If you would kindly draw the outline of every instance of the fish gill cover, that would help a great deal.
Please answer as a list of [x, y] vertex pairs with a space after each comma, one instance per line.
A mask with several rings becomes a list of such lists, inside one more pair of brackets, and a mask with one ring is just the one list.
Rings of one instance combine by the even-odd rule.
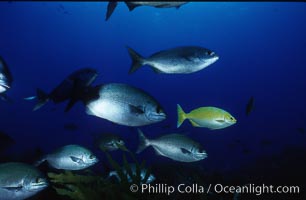
[[[49, 187], [40, 192], [32, 193], [30, 199], [98, 199], [102, 196], [106, 198], [138, 199], [142, 198], [157, 199], [253, 199], [257, 194], [241, 194], [237, 193], [181, 194], [177, 191], [169, 196], [165, 194], [131, 193], [129, 186], [134, 183], [139, 184], [155, 178], [152, 184], [175, 186], [179, 184], [205, 186], [218, 184], [240, 186], [249, 184], [283, 186], [299, 186], [299, 194], [262, 194], [257, 197], [264, 199], [303, 199], [305, 191], [306, 144], [306, 95], [305, 91], [306, 85], [306, 3], [297, 2], [148, 2], [33, 2], [9, 1], [0, 3], [0, 117], [1, 121], [0, 148], [0, 164], [19, 162], [33, 165], [49, 154], [68, 145], [77, 144], [91, 151], [98, 161], [79, 171], [66, 171], [54, 168], [46, 161], [37, 167], [50, 181]], [[169, 140], [174, 149], [160, 148], [160, 139], [173, 134], [179, 134], [199, 144], [202, 150], [197, 150], [183, 140]], [[57, 158], [77, 164], [85, 163], [81, 153], [68, 152], [64, 155], [60, 154]], [[137, 128], [140, 128], [151, 145], [139, 154], [135, 154], [140, 144]], [[198, 153], [205, 152], [205, 158], [191, 163], [170, 159], [182, 155], [191, 158]], [[0, 193], [9, 191], [19, 195], [23, 189], [19, 186], [0, 185]], [[110, 133], [123, 139], [123, 146], [109, 139], [101, 137]]]

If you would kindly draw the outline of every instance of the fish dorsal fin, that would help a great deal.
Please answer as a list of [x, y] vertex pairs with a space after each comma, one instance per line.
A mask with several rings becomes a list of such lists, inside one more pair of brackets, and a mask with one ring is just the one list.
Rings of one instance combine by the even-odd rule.
[[195, 127], [199, 127], [201, 126], [192, 120], [190, 120], [190, 123], [193, 124], [191, 125]]
[[80, 164], [83, 163], [83, 160], [79, 158], [72, 156], [70, 156], [71, 160], [76, 163]]
[[130, 112], [137, 114], [144, 114], [144, 111], [142, 106], [136, 106], [129, 104]]
[[125, 2], [127, 6], [129, 9], [129, 11], [131, 11], [135, 9], [137, 7], [141, 5], [134, 4], [129, 2]]
[[117, 2], [115, 1], [110, 1], [108, 4], [107, 8], [107, 12], [105, 20], [107, 21], [110, 17], [114, 11], [117, 6]]
[[180, 148], [183, 154], [191, 154], [193, 153], [188, 150], [184, 148]]

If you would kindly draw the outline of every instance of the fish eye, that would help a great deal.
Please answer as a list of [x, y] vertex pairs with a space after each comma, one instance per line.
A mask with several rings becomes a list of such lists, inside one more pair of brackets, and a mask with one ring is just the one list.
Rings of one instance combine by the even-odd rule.
[[35, 181], [37, 183], [38, 183], [42, 182], [42, 179], [38, 177], [37, 177]]
[[156, 112], [159, 113], [163, 112], [162, 111], [162, 108], [159, 106], [156, 107]]
[[199, 149], [199, 153], [205, 153], [205, 150], [203, 149]]

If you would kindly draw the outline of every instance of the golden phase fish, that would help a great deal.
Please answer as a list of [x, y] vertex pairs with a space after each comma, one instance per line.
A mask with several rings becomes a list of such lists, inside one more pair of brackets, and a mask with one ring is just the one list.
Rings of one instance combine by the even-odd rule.
[[189, 119], [190, 123], [195, 127], [203, 127], [208, 128], [212, 130], [225, 128], [234, 124], [235, 124], [237, 120], [229, 113], [219, 108], [213, 107], [201, 107], [193, 110], [189, 113], [185, 113], [179, 104], [177, 106], [178, 119], [177, 124], [177, 128], [179, 128], [184, 121], [185, 119]]

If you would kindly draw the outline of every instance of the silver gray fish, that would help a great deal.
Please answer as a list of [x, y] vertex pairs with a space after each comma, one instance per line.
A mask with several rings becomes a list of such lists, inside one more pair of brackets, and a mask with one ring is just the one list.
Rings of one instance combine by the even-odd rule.
[[87, 108], [87, 114], [99, 117], [108, 120], [117, 124], [128, 126], [142, 126], [162, 121], [167, 117], [159, 103], [151, 96], [142, 90], [126, 84], [116, 83], [107, 84], [96, 86], [95, 88], [91, 88], [90, 94], [87, 99], [83, 100]]
[[0, 55], [0, 98], [4, 100], [9, 100], [5, 93], [8, 89], [10, 89], [12, 85], [13, 79], [12, 75], [6, 63], [2, 57]]
[[131, 48], [127, 47], [130, 55], [132, 59], [132, 63], [131, 67], [129, 71], [130, 74], [134, 72], [142, 66], [145, 65], [149, 65], [156, 73], [179, 74], [187, 74], [199, 71], [212, 64], [218, 60], [218, 55], [214, 52], [208, 49], [196, 46], [183, 46], [161, 51], [154, 54], [147, 58], [143, 57]]
[[105, 151], [114, 151], [120, 149], [127, 151], [126, 146], [125, 148], [125, 143], [122, 138], [114, 134], [103, 134], [97, 139], [96, 144], [101, 150]]
[[207, 156], [206, 152], [202, 148], [200, 144], [183, 135], [179, 134], [171, 134], [165, 135], [153, 140], [154, 139], [150, 140], [145, 137], [141, 130], [138, 129], [140, 144], [137, 153], [139, 153], [149, 146], [152, 146], [158, 155], [164, 156], [174, 160], [176, 161], [187, 162], [193, 162], [201, 160], [206, 158]]
[[57, 169], [74, 170], [81, 170], [89, 167], [95, 164], [99, 161], [97, 157], [89, 150], [88, 149], [78, 145], [67, 145], [62, 147], [61, 147], [56, 150], [52, 153], [47, 155], [35, 164], [37, 166], [41, 164], [42, 162], [47, 161], [52, 167]]
[[70, 100], [67, 105], [65, 110], [66, 112], [70, 110], [75, 103], [79, 100], [80, 100], [80, 96], [83, 94], [83, 90], [86, 90], [87, 87], [91, 85], [98, 75], [97, 71], [95, 69], [89, 68], [82, 68], [78, 70], [77, 70], [72, 73], [67, 77], [57, 86], [48, 94], [41, 90], [42, 89], [37, 89], [37, 95], [35, 96], [25, 98], [25, 100], [31, 100], [37, 98], [38, 101], [33, 110], [34, 111], [38, 110], [40, 108], [44, 105], [50, 100], [51, 100], [56, 104], [63, 102], [67, 100]]
[[0, 200], [22, 200], [30, 197], [36, 194], [44, 189], [48, 186], [48, 182], [46, 178], [39, 170], [32, 166], [27, 164], [14, 162], [6, 163], [0, 164]]
[[[161, 1], [157, 2], [152, 1], [142, 2], [137, 2], [125, 1], [125, 3], [128, 7], [130, 12], [131, 11], [133, 10], [137, 7], [142, 6], [149, 6], [157, 8], [169, 8], [174, 7], [178, 9], [179, 8], [184, 4], [189, 3], [187, 2], [174, 2], [176, 1], [171, 2]], [[117, 1], [112, 1], [108, 3], [106, 17], [106, 21], [108, 20], [114, 11], [117, 6]]]
[[[143, 183], [144, 184], [148, 184], [152, 183], [156, 179], [154, 175], [152, 174], [150, 174], [145, 182], [146, 183], [144, 183], [144, 179], [145, 179], [147, 173], [147, 169], [141, 169], [140, 171], [141, 183]], [[112, 176], [116, 177], [119, 182], [121, 181], [121, 179], [117, 172], [118, 171], [111, 171], [109, 174], [108, 178], [112, 177]], [[136, 176], [136, 165], [133, 163], [129, 164], [130, 168], [131, 166], [131, 170], [134, 176], [135, 174]], [[127, 178], [128, 182], [132, 182], [132, 178], [130, 176], [127, 172], [126, 169], [123, 169], [123, 174], [127, 176]]]

